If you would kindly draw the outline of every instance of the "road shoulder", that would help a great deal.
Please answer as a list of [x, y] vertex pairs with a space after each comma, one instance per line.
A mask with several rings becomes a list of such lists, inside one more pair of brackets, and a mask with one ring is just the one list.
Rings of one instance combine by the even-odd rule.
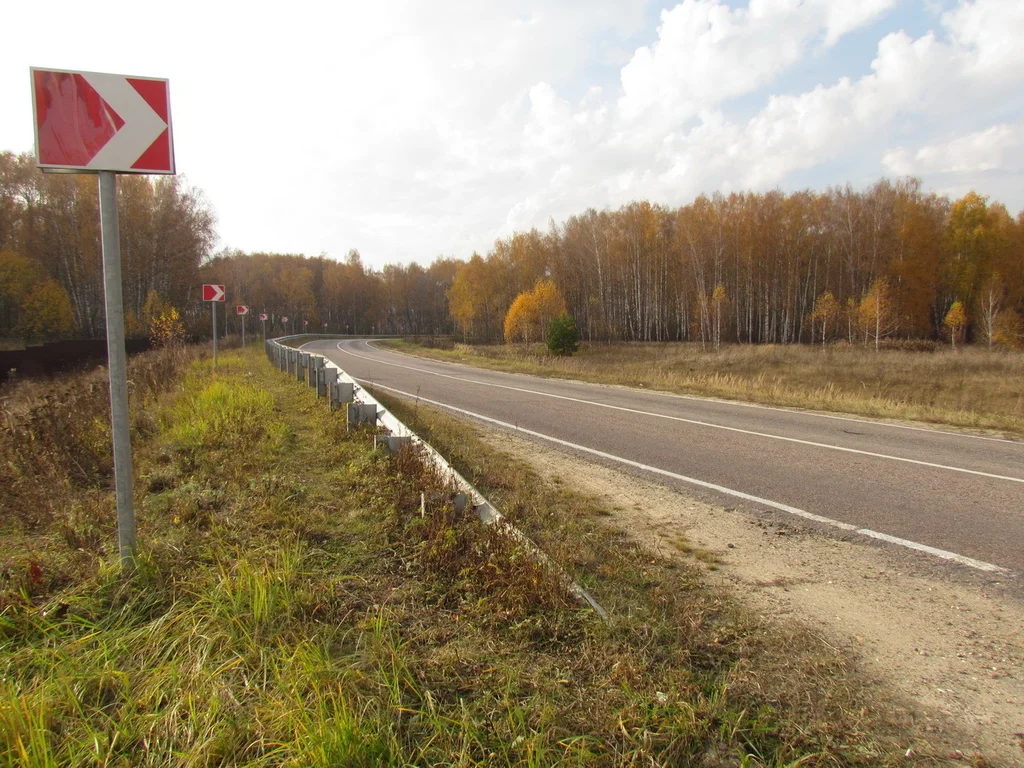
[[966, 735], [972, 747], [1007, 765], [1024, 765], [1024, 601], [1003, 579], [977, 575], [912, 553], [828, 537], [820, 533], [708, 503], [628, 473], [596, 464], [496, 429], [480, 428], [484, 440], [523, 459], [544, 477], [603, 500], [622, 529], [661, 554], [706, 561], [712, 573], [751, 608], [778, 621], [797, 620], [836, 647], [859, 658], [867, 670], [916, 705], [927, 731], [953, 736], [960, 745]]

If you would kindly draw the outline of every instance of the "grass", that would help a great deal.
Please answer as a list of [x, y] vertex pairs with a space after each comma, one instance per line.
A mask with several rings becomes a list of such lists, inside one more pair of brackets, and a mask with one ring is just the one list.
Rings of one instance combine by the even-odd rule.
[[408, 341], [389, 340], [379, 343], [421, 356], [500, 370], [775, 405], [995, 431], [1011, 436], [1024, 436], [1024, 353], [976, 348], [956, 350], [926, 345], [920, 350], [905, 349], [895, 344], [877, 353], [872, 349], [840, 343], [826, 347], [801, 345], [725, 345], [717, 352], [692, 343], [640, 343], [584, 344], [574, 357], [552, 357], [542, 345], [454, 345], [453, 349], [430, 347]]
[[[918, 734], [909, 713], [870, 689], [849, 661], [805, 632], [764, 626], [704, 582], [704, 565], [655, 557], [606, 524], [605, 510], [567, 488], [546, 485], [521, 464], [480, 444], [468, 427], [440, 414], [395, 403], [400, 416], [415, 424], [528, 535], [599, 598], [612, 615], [607, 624], [568, 597], [558, 579], [507, 537], [455, 512], [437, 478], [409, 450], [392, 457], [372, 450], [368, 434], [347, 432], [341, 413], [331, 413], [309, 388], [277, 372], [254, 349], [224, 353], [214, 376], [206, 359], [184, 360], [133, 416], [140, 557], [131, 573], [114, 569], [113, 506], [106, 465], [83, 474], [56, 455], [38, 466], [46, 483], [62, 482], [58, 504], [20, 488], [21, 513], [0, 519], [0, 765], [353, 766], [901, 765], [908, 747], [934, 764], [942, 753]], [[6, 428], [3, 447], [23, 475], [56, 448], [28, 439], [21, 420], [57, 403], [27, 398]], [[77, 417], [101, 430], [102, 403], [78, 402]]]

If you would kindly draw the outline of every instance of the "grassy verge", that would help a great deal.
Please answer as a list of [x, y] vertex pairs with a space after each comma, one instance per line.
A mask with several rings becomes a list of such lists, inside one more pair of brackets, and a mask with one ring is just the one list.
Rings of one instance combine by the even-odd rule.
[[702, 350], [699, 344], [665, 343], [584, 344], [578, 354], [570, 358], [550, 356], [541, 344], [526, 348], [509, 345], [475, 346], [458, 344], [452, 349], [431, 348], [407, 341], [387, 340], [378, 343], [420, 356], [500, 370], [776, 405], [996, 431], [1012, 436], [1024, 436], [1024, 353], [984, 349], [912, 351], [895, 348], [877, 352], [859, 346], [727, 345], [718, 352]]
[[[843, 657], [807, 634], [763, 627], [703, 582], [701, 568], [655, 558], [609, 527], [595, 503], [544, 484], [526, 468], [477, 444], [467, 427], [423, 409], [402, 411], [495, 500], [509, 517], [594, 592], [613, 616], [607, 624], [572, 601], [554, 578], [505, 537], [455, 513], [438, 482], [408, 451], [392, 458], [372, 451], [366, 434], [347, 434], [342, 418], [251, 350], [225, 353], [214, 377], [207, 361], [192, 362], [152, 394], [135, 438], [141, 557], [133, 574], [111, 569], [113, 508], [106, 466], [80, 480], [68, 461], [48, 464], [51, 480], [67, 469], [66, 490], [57, 505], [24, 495], [22, 514], [0, 520], [0, 765], [320, 765], [899, 765], [909, 746], [934, 764], [936, 752], [916, 732], [906, 712], [865, 689]], [[10, 457], [34, 455], [11, 426], [4, 436]]]

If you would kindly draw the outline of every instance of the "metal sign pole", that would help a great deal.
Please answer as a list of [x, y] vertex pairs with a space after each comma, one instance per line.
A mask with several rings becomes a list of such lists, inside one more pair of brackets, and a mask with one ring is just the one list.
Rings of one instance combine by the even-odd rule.
[[133, 563], [137, 547], [135, 518], [133, 504], [133, 476], [129, 424], [125, 342], [116, 179], [115, 172], [99, 171], [99, 184], [102, 256], [103, 264], [106, 322], [116, 503], [118, 523], [119, 553], [122, 566], [129, 566]]
[[217, 329], [215, 309], [217, 302], [212, 300], [211, 305], [212, 326], [213, 336], [213, 363], [215, 369], [217, 366]]

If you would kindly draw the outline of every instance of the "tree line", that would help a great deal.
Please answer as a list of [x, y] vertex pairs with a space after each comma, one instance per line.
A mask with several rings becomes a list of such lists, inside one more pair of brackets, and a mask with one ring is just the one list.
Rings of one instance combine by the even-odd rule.
[[[454, 326], [449, 315], [446, 294], [461, 263], [452, 258], [438, 258], [427, 268], [414, 262], [404, 266], [391, 264], [378, 271], [365, 266], [358, 251], [353, 248], [341, 262], [324, 255], [313, 257], [299, 255], [229, 252], [219, 254], [200, 267], [200, 281], [227, 285], [229, 304], [243, 304], [250, 307], [250, 313], [268, 314], [268, 332], [289, 332], [424, 335], [453, 333]], [[236, 319], [229, 321], [231, 329], [240, 325]]]
[[[91, 174], [41, 174], [32, 155], [0, 152], [0, 337], [19, 336], [30, 340], [74, 337], [101, 338], [105, 331], [97, 178]], [[183, 307], [193, 303], [200, 288], [196, 281], [200, 264], [207, 257], [216, 239], [214, 217], [201, 193], [176, 176], [155, 177], [122, 175], [118, 180], [118, 202], [126, 331], [131, 335], [144, 335], [144, 317], [158, 296], [171, 305]]]
[[476, 254], [460, 267], [449, 293], [451, 314], [465, 338], [490, 341], [501, 338], [504, 319], [516, 298], [546, 278], [556, 283], [585, 340], [686, 340], [718, 345], [723, 340], [747, 343], [807, 343], [846, 339], [878, 342], [880, 338], [938, 339], [965, 332], [974, 340], [1020, 344], [1024, 311], [1024, 213], [1014, 219], [1005, 208], [972, 192], [957, 200], [923, 192], [917, 179], [882, 180], [865, 191], [842, 188], [786, 194], [779, 192], [703, 196], [677, 209], [635, 201], [615, 211], [589, 210], [542, 231], [519, 232], [497, 242], [487, 255]]
[[[546, 228], [513, 233], [467, 259], [437, 258], [429, 266], [390, 264], [378, 270], [366, 266], [355, 249], [339, 261], [330, 257], [224, 251], [210, 255], [215, 240], [214, 217], [201, 193], [175, 177], [122, 176], [118, 183], [126, 312], [129, 332], [144, 333], [157, 309], [176, 308], [190, 332], [209, 333], [209, 310], [198, 297], [202, 282], [226, 284], [229, 304], [245, 304], [270, 316], [268, 331], [400, 334], [456, 333], [468, 341], [499, 341], [506, 336], [510, 307], [518, 337], [531, 335], [530, 303], [553, 286], [583, 339], [765, 343], [824, 343], [840, 339], [878, 343], [884, 338], [969, 340], [1019, 345], [1024, 339], [1024, 212], [1015, 218], [1002, 206], [972, 192], [957, 200], [923, 191], [917, 179], [882, 180], [862, 192], [839, 186], [822, 192], [718, 194], [675, 208], [639, 201], [614, 210], [589, 210]], [[31, 156], [0, 152], [0, 337], [102, 337], [104, 327], [96, 181], [91, 176], [40, 174]]]

